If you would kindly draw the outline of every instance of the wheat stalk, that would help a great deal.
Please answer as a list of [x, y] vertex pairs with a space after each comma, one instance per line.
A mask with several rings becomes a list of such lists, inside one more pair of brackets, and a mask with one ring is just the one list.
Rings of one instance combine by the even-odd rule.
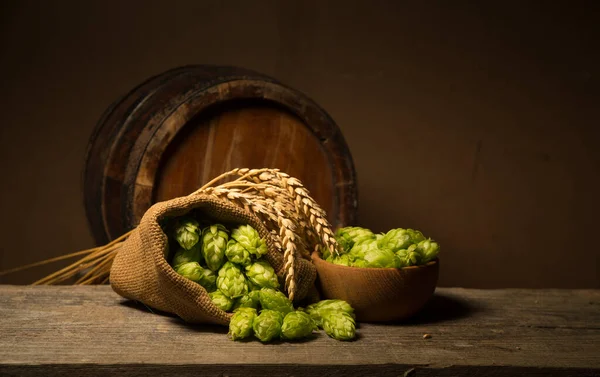
[[295, 269], [295, 262], [298, 248], [295, 240], [300, 239], [294, 231], [297, 227], [294, 220], [290, 220], [296, 216], [281, 204], [286, 199], [282, 198], [282, 202], [246, 192], [242, 192], [238, 189], [234, 188], [224, 188], [221, 187], [213, 189], [209, 188], [204, 191], [220, 199], [225, 196], [231, 202], [256, 214], [265, 224], [269, 230], [276, 230], [273, 225], [276, 224], [280, 232], [275, 236], [277, 243], [283, 251], [285, 278], [285, 287], [288, 293], [289, 297], [293, 300], [296, 290]]
[[[299, 225], [306, 229], [310, 237], [312, 232], [329, 248], [331, 253], [339, 254], [339, 247], [332, 231], [325, 212], [310, 195], [309, 191], [302, 185], [301, 181], [282, 172], [278, 169], [272, 169], [265, 168], [261, 169], [234, 169], [216, 178], [210, 182], [214, 182], [237, 175], [241, 176], [237, 180], [220, 186], [225, 187], [231, 187], [238, 183], [251, 180], [255, 183], [260, 183], [267, 184], [266, 190], [275, 190], [279, 188], [286, 191], [302, 221]], [[278, 193], [280, 197], [287, 197]], [[310, 223], [310, 227], [306, 226]]]
[[260, 182], [272, 185], [286, 191], [294, 206], [306, 229], [310, 236], [316, 235], [320, 241], [327, 245], [331, 253], [335, 254], [339, 254], [339, 247], [332, 231], [325, 212], [310, 195], [309, 191], [302, 185], [301, 181], [284, 173], [277, 169], [257, 169], [248, 171], [244, 169], [240, 169], [240, 171], [234, 171], [228, 172], [228, 176], [238, 174], [242, 176], [240, 179], [254, 179], [254, 182]]
[[[216, 177], [189, 195], [206, 194], [230, 202], [256, 215], [265, 225], [271, 234], [274, 246], [284, 255], [285, 286], [290, 298], [293, 299], [296, 289], [295, 271], [296, 259], [300, 257], [310, 259], [309, 252], [320, 244], [326, 245], [332, 253], [338, 254], [339, 247], [335, 239], [325, 212], [315, 201], [299, 180], [277, 169], [264, 168], [260, 169], [237, 168]], [[84, 285], [96, 282], [105, 283], [109, 280], [110, 267], [119, 248], [131, 232], [131, 230], [108, 244], [1, 272], [0, 276], [33, 267], [77, 256], [86, 255], [80, 260], [33, 283], [37, 285], [44, 284], [50, 285], [62, 282], [82, 272], [87, 271], [74, 283]]]
[[[308, 190], [302, 184], [299, 180], [279, 171], [274, 169], [271, 173], [275, 175], [276, 179], [270, 179], [275, 183], [279, 183], [283, 189], [287, 189], [290, 195], [293, 199], [294, 204], [298, 213], [302, 213], [311, 226], [317, 236], [319, 236], [323, 243], [328, 246], [332, 254], [339, 254], [339, 247], [331, 230], [331, 226], [327, 220], [325, 212], [310, 195]], [[266, 177], [267, 173], [261, 174]]]

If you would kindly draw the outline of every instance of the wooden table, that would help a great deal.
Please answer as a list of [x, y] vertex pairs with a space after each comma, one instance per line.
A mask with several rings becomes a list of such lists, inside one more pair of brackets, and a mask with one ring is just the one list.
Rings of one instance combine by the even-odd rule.
[[[424, 311], [409, 323], [393, 325], [360, 324], [358, 341], [340, 343], [321, 332], [312, 340], [294, 343], [262, 344], [256, 341], [233, 342], [227, 338], [225, 328], [213, 326], [191, 326], [171, 316], [152, 313], [142, 305], [122, 299], [107, 286], [73, 287], [0, 286], [0, 375], [141, 376], [152, 374], [163, 376], [342, 376], [514, 376], [525, 375], [548, 376], [600, 376], [600, 290], [483, 290], [439, 288]], [[424, 339], [424, 334], [430, 334], [432, 338]]]

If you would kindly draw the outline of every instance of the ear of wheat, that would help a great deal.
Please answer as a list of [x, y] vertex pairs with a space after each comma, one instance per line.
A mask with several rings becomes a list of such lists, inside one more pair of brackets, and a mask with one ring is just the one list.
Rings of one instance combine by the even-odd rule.
[[[297, 258], [310, 259], [310, 252], [319, 246], [328, 248], [331, 253], [338, 254], [338, 245], [334, 237], [325, 212], [315, 201], [299, 180], [277, 169], [264, 168], [260, 169], [237, 168], [218, 176], [190, 195], [205, 194], [228, 201], [255, 214], [265, 225], [271, 233], [275, 245], [284, 256], [285, 286], [289, 297], [293, 300], [296, 287], [294, 272]], [[83, 257], [70, 265], [33, 283], [35, 285], [51, 285], [60, 283], [81, 274], [74, 284], [78, 285], [101, 284], [108, 282], [111, 265], [120, 246], [132, 232], [130, 231], [105, 245], [81, 251], [1, 272], [0, 276], [33, 267], [75, 257]]]

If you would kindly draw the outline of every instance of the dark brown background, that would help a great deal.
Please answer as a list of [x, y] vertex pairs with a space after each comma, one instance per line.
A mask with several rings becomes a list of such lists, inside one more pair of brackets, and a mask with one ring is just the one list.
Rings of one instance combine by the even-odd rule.
[[[597, 2], [495, 2], [431, 2], [424, 6], [392, 1], [3, 1], [1, 35], [2, 108], [0, 112], [1, 223], [0, 270], [93, 246], [83, 207], [81, 177], [87, 140], [99, 116], [111, 102], [148, 77], [179, 65], [203, 63], [237, 65], [260, 71], [308, 94], [330, 113], [344, 133], [354, 158], [359, 180], [361, 224], [379, 231], [394, 227], [416, 227], [440, 241], [443, 248], [440, 285], [474, 287], [600, 287], [598, 233], [600, 202], [599, 62], [597, 24], [600, 20]], [[27, 283], [59, 266], [1, 279], [2, 283]]]

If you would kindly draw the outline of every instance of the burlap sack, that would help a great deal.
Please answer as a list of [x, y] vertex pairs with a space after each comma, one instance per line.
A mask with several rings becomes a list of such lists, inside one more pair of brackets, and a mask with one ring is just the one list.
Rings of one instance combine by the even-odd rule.
[[[210, 221], [233, 224], [250, 224], [267, 241], [268, 253], [264, 256], [274, 268], [283, 284], [283, 257], [273, 245], [268, 231], [260, 220], [254, 215], [228, 202], [203, 195], [184, 197], [154, 204], [144, 215], [139, 225], [127, 239], [115, 257], [110, 273], [110, 283], [113, 290], [123, 297], [141, 302], [152, 308], [175, 314], [190, 323], [206, 323], [228, 325], [231, 314], [221, 310], [215, 306], [202, 286], [177, 274], [166, 260], [169, 251], [168, 239], [158, 222], [163, 218], [183, 215], [194, 209]], [[314, 289], [316, 270], [312, 262], [302, 259], [296, 263], [295, 275], [297, 283], [296, 299], [301, 299]]]

